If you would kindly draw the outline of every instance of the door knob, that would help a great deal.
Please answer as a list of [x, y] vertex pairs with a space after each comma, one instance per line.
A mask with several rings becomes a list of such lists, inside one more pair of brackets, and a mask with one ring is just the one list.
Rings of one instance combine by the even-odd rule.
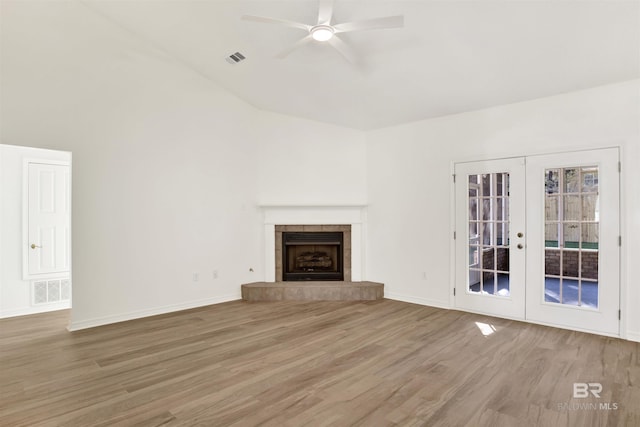
[[31, 249], [41, 248], [42, 247], [34, 244], [32, 244], [30, 245]]
[[517, 237], [521, 238], [523, 237], [523, 233], [522, 232], [518, 232], [517, 235]]
[[518, 244], [517, 247], [519, 249], [523, 249], [524, 246], [522, 244]]

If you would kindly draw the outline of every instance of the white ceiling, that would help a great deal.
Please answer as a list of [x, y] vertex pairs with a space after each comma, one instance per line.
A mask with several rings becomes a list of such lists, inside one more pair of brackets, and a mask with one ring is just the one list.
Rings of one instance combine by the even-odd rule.
[[[537, 98], [640, 77], [640, 1], [519, 1], [465, 1], [335, 0], [333, 24], [392, 15], [405, 15], [405, 28], [348, 33], [340, 36], [359, 54], [359, 66], [348, 63], [329, 45], [314, 42], [299, 49], [283, 60], [274, 56], [306, 35], [303, 30], [240, 20], [243, 14], [266, 16], [313, 24], [317, 21], [318, 2], [314, 0], [258, 1], [127, 0], [123, 1], [84, 0], [86, 6], [147, 41], [151, 49], [160, 49], [260, 109], [366, 130]], [[238, 50], [248, 58], [239, 64], [230, 65], [224, 59]]]

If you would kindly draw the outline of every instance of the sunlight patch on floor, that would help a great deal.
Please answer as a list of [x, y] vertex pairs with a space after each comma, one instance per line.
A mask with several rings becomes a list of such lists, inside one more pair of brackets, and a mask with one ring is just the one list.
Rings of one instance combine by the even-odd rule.
[[497, 330], [493, 325], [480, 322], [475, 322], [476, 325], [485, 337], [491, 335], [497, 331]]

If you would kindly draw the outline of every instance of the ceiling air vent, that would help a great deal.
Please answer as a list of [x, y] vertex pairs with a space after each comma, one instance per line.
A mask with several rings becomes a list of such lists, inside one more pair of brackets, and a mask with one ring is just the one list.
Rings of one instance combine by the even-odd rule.
[[233, 65], [242, 61], [245, 59], [245, 56], [239, 52], [235, 52], [235, 53], [226, 58], [226, 61]]

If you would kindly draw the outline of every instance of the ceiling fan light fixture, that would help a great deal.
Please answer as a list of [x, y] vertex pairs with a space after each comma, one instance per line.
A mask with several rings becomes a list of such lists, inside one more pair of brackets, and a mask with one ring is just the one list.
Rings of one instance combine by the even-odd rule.
[[351, 22], [344, 22], [332, 26], [334, 0], [318, 0], [319, 4], [317, 24], [311, 25], [282, 19], [248, 15], [243, 15], [241, 19], [262, 23], [277, 24], [304, 30], [308, 34], [299, 40], [289, 48], [277, 55], [276, 58], [283, 59], [295, 50], [308, 43], [312, 43], [316, 41], [320, 43], [325, 43], [337, 50], [346, 60], [353, 64], [357, 63], [357, 57], [346, 42], [335, 34], [357, 31], [386, 29], [393, 28], [400, 28], [404, 26], [404, 17], [401, 15], [369, 19]]
[[313, 39], [317, 41], [323, 42], [327, 41], [333, 37], [335, 31], [332, 26], [324, 25], [318, 25], [311, 28], [310, 33]]

